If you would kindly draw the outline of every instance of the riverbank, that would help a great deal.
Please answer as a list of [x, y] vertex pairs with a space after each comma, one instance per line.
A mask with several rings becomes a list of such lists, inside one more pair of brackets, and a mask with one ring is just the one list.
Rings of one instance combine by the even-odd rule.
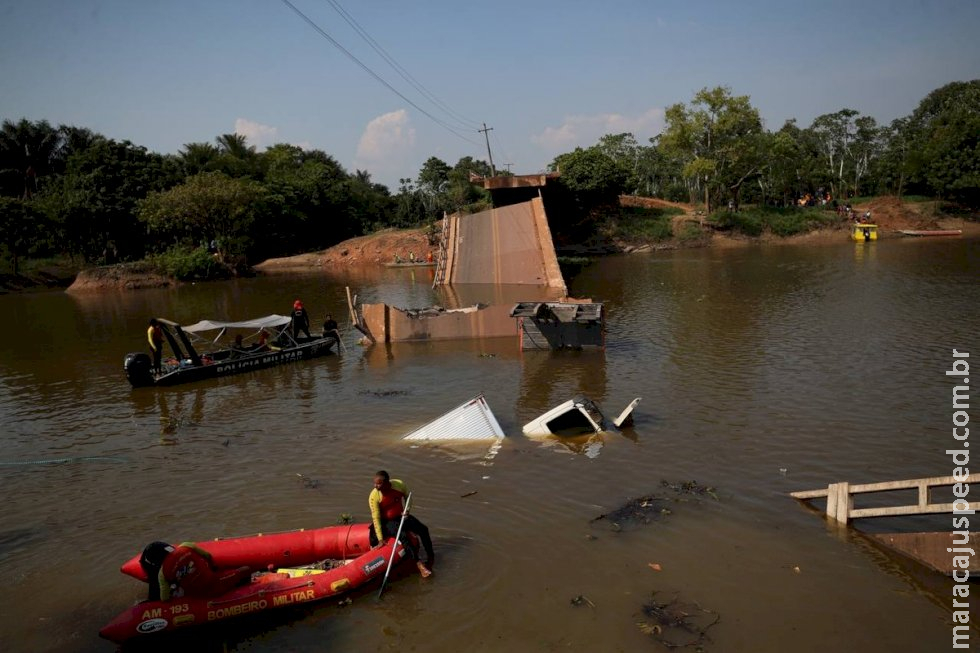
[[[623, 197], [620, 202], [623, 207], [666, 212], [661, 217], [670, 223], [655, 238], [612, 230], [588, 242], [557, 248], [560, 256], [589, 256], [701, 247], [734, 248], [757, 245], [818, 246], [843, 242], [849, 238], [849, 222], [831, 220], [831, 225], [784, 237], [763, 229], [758, 235], [747, 235], [736, 228], [719, 228], [693, 205], [650, 198]], [[0, 293], [41, 291], [52, 289], [66, 289], [70, 292], [90, 292], [130, 290], [176, 286], [181, 282], [160, 272], [144, 261], [80, 270], [65, 260], [26, 263], [18, 275], [0, 273]], [[263, 261], [252, 268], [259, 274], [283, 274], [389, 263], [397, 257], [407, 261], [413, 253], [421, 259], [439, 246], [430, 243], [427, 228], [389, 229], [347, 240], [324, 250]], [[900, 238], [902, 229], [960, 229], [965, 237], [980, 237], [980, 221], [938, 213], [936, 202], [904, 202], [895, 197], [879, 197], [852, 207], [859, 216], [870, 210], [882, 239]]]

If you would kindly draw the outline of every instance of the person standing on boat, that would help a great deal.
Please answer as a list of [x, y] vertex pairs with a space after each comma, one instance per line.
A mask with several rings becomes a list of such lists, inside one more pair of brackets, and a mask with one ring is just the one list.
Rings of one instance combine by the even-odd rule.
[[156, 318], [149, 319], [149, 326], [147, 332], [147, 336], [153, 360], [153, 365], [150, 371], [158, 373], [161, 372], [162, 362], [163, 335], [161, 326]]
[[164, 542], [154, 542], [146, 547], [140, 559], [140, 565], [147, 574], [149, 583], [149, 599], [166, 601], [183, 596], [211, 597], [223, 594], [251, 577], [251, 568], [244, 566], [236, 569], [216, 570], [212, 567], [212, 558], [210, 553], [191, 542], [186, 542], [174, 547]]
[[308, 339], [312, 338], [309, 329], [309, 317], [301, 301], [298, 299], [294, 301], [293, 310], [291, 314], [292, 324], [292, 333], [294, 340], [298, 340], [299, 333], [302, 331]]
[[[404, 509], [404, 502], [409, 493], [408, 488], [401, 480], [391, 479], [387, 471], [381, 470], [374, 475], [374, 487], [369, 496], [369, 504], [372, 517], [373, 527], [371, 540], [373, 544], [376, 537], [378, 543], [384, 544], [387, 538], [396, 536]], [[420, 559], [418, 547], [409, 542], [408, 539], [401, 539], [402, 543], [415, 561], [421, 575], [426, 578], [432, 574], [431, 568], [435, 558], [431, 539], [427, 527], [412, 515], [406, 514], [402, 531], [416, 534], [421, 541], [425, 556], [425, 560]]]

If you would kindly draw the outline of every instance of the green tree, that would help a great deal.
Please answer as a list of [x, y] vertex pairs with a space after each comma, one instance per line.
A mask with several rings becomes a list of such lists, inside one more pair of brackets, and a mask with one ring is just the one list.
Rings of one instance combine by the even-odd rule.
[[555, 189], [550, 190], [546, 200], [549, 205], [549, 221], [553, 231], [560, 240], [582, 240], [594, 233], [597, 225], [602, 218], [619, 212], [618, 199], [625, 189], [630, 177], [630, 171], [595, 146], [586, 149], [577, 148], [572, 152], [560, 155], [552, 161], [551, 169], [561, 173]]
[[258, 177], [258, 167], [259, 159], [255, 147], [248, 145], [246, 136], [239, 134], [224, 134], [216, 138], [216, 142], [219, 153], [215, 161], [215, 169], [223, 172], [233, 177]]
[[191, 176], [185, 183], [165, 191], [153, 192], [139, 203], [139, 219], [146, 224], [152, 236], [157, 238], [157, 250], [167, 249], [168, 244], [186, 247], [193, 247], [204, 242], [217, 241], [226, 259], [233, 260], [244, 256], [251, 243], [250, 229], [260, 203], [266, 192], [258, 182], [232, 178], [218, 171]]
[[40, 241], [39, 232], [42, 228], [43, 217], [37, 209], [34, 203], [23, 199], [0, 196], [0, 240], [11, 260], [12, 274], [18, 274], [20, 258], [28, 253]]
[[727, 195], [737, 204], [743, 183], [760, 173], [764, 164], [764, 139], [761, 119], [757, 110], [751, 106], [748, 96], [733, 96], [727, 87], [717, 87], [713, 89], [703, 89], [694, 96], [690, 108], [680, 103], [666, 109], [666, 127], [660, 139], [661, 146], [684, 161], [683, 175], [702, 184], [707, 211], [711, 211], [715, 203]]
[[939, 196], [961, 201], [975, 207], [980, 205], [980, 79], [967, 82], [953, 82], [935, 90], [925, 97], [909, 118], [906, 136], [911, 142], [910, 172], [914, 179], [924, 182]]
[[140, 228], [136, 215], [136, 203], [150, 192], [173, 185], [182, 176], [175, 160], [148, 151], [127, 141], [119, 142], [99, 136], [87, 147], [71, 154], [66, 164], [65, 172], [38, 198], [49, 218], [59, 229], [63, 249], [89, 262], [108, 263], [142, 257], [145, 251], [145, 231]]
[[5, 120], [0, 128], [0, 195], [30, 199], [39, 191], [55, 167], [63, 140], [61, 132], [46, 121], [32, 122], [25, 118], [17, 122]]
[[451, 169], [447, 163], [434, 156], [426, 160], [419, 172], [416, 182], [416, 186], [428, 216], [437, 216], [449, 206], [447, 192], [449, 185], [449, 173]]
[[[475, 185], [472, 181], [474, 177], [481, 177], [486, 178], [491, 176], [491, 166], [483, 160], [475, 160], [470, 155], [459, 159], [455, 166], [447, 173], [448, 181], [446, 196], [449, 211], [460, 211], [467, 207], [471, 211], [484, 210], [491, 205], [489, 192]], [[430, 220], [434, 222], [437, 216], [430, 216]]]
[[217, 162], [221, 152], [215, 145], [206, 142], [186, 143], [179, 154], [179, 158], [184, 168], [185, 175], [189, 176], [205, 172], [215, 171], [217, 168]]
[[641, 148], [632, 133], [609, 134], [602, 136], [596, 146], [598, 150], [615, 161], [620, 168], [629, 172], [629, 176], [624, 189], [633, 195], [639, 193], [642, 184], [640, 180], [640, 160], [642, 155]]

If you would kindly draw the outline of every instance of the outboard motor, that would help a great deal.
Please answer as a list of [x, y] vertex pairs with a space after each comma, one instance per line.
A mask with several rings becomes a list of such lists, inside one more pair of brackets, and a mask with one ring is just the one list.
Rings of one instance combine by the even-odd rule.
[[133, 387], [151, 386], [155, 384], [151, 370], [152, 362], [148, 354], [140, 352], [127, 354], [124, 359], [124, 368], [128, 379]]

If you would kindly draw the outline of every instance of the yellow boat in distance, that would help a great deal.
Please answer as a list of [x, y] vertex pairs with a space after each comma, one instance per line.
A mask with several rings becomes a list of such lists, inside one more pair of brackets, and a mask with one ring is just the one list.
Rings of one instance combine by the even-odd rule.
[[863, 242], [876, 241], [878, 238], [877, 225], [870, 223], [854, 223], [851, 234], [852, 240], [859, 242]]

